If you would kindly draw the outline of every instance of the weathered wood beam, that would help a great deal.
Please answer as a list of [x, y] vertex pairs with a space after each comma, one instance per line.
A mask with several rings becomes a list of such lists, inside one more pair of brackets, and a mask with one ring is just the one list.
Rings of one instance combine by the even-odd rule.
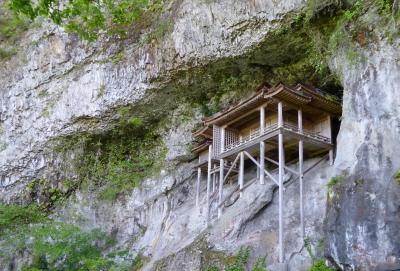
[[[283, 139], [283, 135], [281, 132], [278, 137], [279, 137], [279, 262], [283, 263], [284, 259], [283, 236], [283, 192], [284, 188], [283, 184], [284, 170], [284, 158]], [[282, 114], [281, 113], [282, 109], [280, 105], [280, 118], [282, 118]]]
[[206, 209], [207, 213], [206, 214], [207, 226], [209, 225], [210, 219], [210, 194], [211, 176], [211, 171], [212, 153], [212, 145], [209, 146], [208, 163], [207, 179], [207, 183], [206, 202]]
[[196, 206], [199, 206], [200, 190], [201, 173], [201, 169], [199, 166], [197, 170], [198, 172], [197, 171], [197, 176], [196, 193]]

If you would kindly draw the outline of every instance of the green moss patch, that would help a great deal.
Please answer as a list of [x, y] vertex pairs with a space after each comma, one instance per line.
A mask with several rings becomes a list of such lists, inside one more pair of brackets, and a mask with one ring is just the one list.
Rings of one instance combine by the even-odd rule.
[[396, 181], [399, 186], [400, 184], [400, 170], [399, 170], [395, 173], [394, 178], [395, 182]]
[[23, 34], [28, 28], [29, 24], [28, 20], [26, 20], [12, 14], [3, 3], [0, 6], [0, 60], [5, 60], [9, 58], [17, 53], [17, 49], [15, 45], [18, 39], [20, 39]]
[[336, 269], [329, 267], [325, 264], [324, 260], [319, 260], [315, 262], [314, 262], [312, 266], [310, 267], [309, 271], [335, 271]]
[[[28, 255], [31, 260], [25, 263], [23, 270], [30, 271], [39, 270], [138, 270], [143, 264], [143, 259], [140, 253], [135, 256], [129, 255], [128, 251], [122, 251], [115, 247], [116, 242], [111, 236], [97, 229], [89, 231], [83, 231], [74, 225], [58, 222], [47, 218], [47, 211], [37, 205], [33, 204], [27, 206], [0, 204], [0, 261], [5, 262], [12, 262], [16, 255]], [[106, 251], [114, 251], [110, 254]]]
[[81, 186], [98, 195], [99, 199], [108, 201], [112, 201], [119, 195], [125, 192], [129, 192], [134, 188], [139, 186], [144, 178], [157, 176], [164, 164], [164, 160], [167, 150], [163, 143], [160, 133], [162, 129], [162, 124], [160, 119], [148, 118], [137, 116], [130, 107], [123, 107], [118, 110], [117, 114], [118, 120], [112, 129], [100, 133], [92, 134], [76, 135], [69, 137], [63, 139], [56, 150], [59, 152], [66, 152], [70, 149], [81, 149], [75, 160]]

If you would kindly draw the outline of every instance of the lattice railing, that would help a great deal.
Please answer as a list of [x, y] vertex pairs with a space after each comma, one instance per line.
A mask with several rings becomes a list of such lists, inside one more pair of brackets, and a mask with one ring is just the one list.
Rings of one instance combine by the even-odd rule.
[[[261, 134], [259, 128], [251, 131], [250, 134], [240, 139], [235, 140], [231, 141], [227, 144], [225, 146], [224, 152], [234, 149], [261, 136], [277, 129], [278, 129], [278, 123], [274, 123], [271, 125], [269, 125], [265, 127], [263, 133]], [[319, 134], [306, 129], [303, 129], [303, 133], [304, 135], [314, 139], [328, 143], [332, 143], [331, 142], [330, 138], [323, 136]], [[283, 127], [283, 128], [294, 132], [299, 133], [299, 129], [297, 125], [288, 122], [284, 122]]]

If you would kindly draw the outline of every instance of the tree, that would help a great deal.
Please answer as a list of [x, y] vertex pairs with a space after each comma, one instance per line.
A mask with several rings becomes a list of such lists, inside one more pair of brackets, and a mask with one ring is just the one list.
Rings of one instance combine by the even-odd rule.
[[142, 15], [148, 4], [148, 0], [121, 0], [117, 1], [109, 0], [69, 0], [65, 1], [55, 0], [40, 0], [36, 1], [26, 0], [9, 0], [8, 7], [13, 11], [16, 16], [25, 16], [33, 21], [38, 17], [44, 17], [49, 19], [56, 24], [65, 27], [66, 31], [78, 33], [83, 39], [91, 41], [95, 40], [100, 32], [105, 32], [123, 37], [126, 36], [127, 28], [137, 19]]

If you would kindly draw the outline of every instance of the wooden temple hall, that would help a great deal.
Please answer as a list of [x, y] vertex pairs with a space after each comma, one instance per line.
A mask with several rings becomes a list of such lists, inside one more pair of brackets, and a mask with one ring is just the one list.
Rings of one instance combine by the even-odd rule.
[[[197, 143], [192, 150], [198, 157], [198, 163], [194, 166], [198, 174], [196, 189], [196, 205], [200, 205], [200, 186], [202, 172], [207, 172], [207, 188], [205, 197], [207, 212], [207, 224], [211, 219], [210, 210], [214, 201], [214, 209], [218, 209], [217, 218], [222, 215], [224, 203], [230, 195], [224, 195], [224, 185], [228, 182], [237, 181], [237, 187], [240, 197], [245, 193], [245, 188], [251, 185], [249, 180], [244, 179], [244, 167], [254, 163], [257, 169], [257, 179], [260, 183], [273, 182], [279, 187], [279, 260], [283, 263], [283, 225], [282, 221], [283, 211], [284, 175], [286, 170], [295, 176], [300, 188], [300, 222], [301, 232], [304, 238], [303, 192], [303, 175], [329, 157], [331, 165], [333, 161], [333, 153], [334, 145], [332, 127], [332, 119], [341, 115], [341, 104], [331, 99], [327, 99], [325, 94], [315, 88], [301, 84], [289, 86], [280, 83], [272, 87], [263, 83], [251, 96], [217, 114], [203, 120], [202, 127], [192, 133]], [[311, 157], [323, 157], [308, 169], [303, 168], [303, 160]], [[296, 164], [296, 169], [286, 167], [287, 163]]]

